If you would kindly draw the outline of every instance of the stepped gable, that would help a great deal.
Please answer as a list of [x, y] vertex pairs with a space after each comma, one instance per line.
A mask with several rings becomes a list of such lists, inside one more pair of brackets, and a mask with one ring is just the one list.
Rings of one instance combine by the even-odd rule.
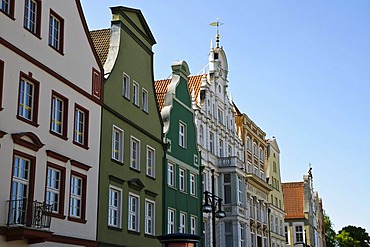
[[110, 46], [110, 37], [111, 29], [109, 28], [105, 29], [103, 29], [90, 31], [90, 35], [97, 53], [102, 65], [104, 65], [108, 55], [108, 53]]
[[282, 183], [282, 187], [284, 195], [284, 205], [286, 214], [285, 219], [291, 219], [304, 218], [304, 182], [291, 182], [287, 183]]

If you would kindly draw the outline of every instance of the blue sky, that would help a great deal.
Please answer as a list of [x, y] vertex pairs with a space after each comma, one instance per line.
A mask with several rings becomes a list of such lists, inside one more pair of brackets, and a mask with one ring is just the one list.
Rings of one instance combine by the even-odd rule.
[[226, 1], [194, 0], [180, 1], [162, 0], [158, 1], [144, 0], [129, 1], [109, 0], [81, 0], [90, 30], [110, 27], [111, 13], [109, 7], [119, 5], [141, 9], [157, 42], [154, 47], [155, 57], [155, 79], [166, 79], [171, 73], [170, 65], [177, 60], [184, 60], [188, 62], [192, 74], [198, 74], [207, 63], [210, 44], [210, 40], [215, 38], [216, 29], [208, 24], [218, 18], [225, 24], [220, 27], [221, 43], [228, 57], [229, 69], [229, 91], [240, 110], [245, 113], [267, 133], [267, 137], [276, 136], [281, 150], [281, 172], [283, 182], [302, 180], [303, 175], [307, 174], [309, 162], [313, 166], [314, 187], [322, 198], [324, 207], [334, 224], [336, 231], [347, 225], [361, 226], [370, 232], [370, 215], [368, 211], [370, 200], [369, 191], [370, 187], [369, 168], [370, 112], [368, 97], [370, 90], [370, 1], [364, 0], [315, 0], [305, 1], [287, 0], [283, 1], [271, 0], [240, 0]]

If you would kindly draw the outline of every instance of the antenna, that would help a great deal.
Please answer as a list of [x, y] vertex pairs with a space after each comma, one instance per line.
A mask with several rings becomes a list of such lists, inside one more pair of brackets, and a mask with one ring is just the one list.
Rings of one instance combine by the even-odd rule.
[[210, 23], [211, 26], [215, 26], [217, 27], [216, 40], [216, 48], [219, 48], [219, 37], [220, 39], [219, 30], [219, 26], [223, 25], [225, 23], [220, 22], [218, 17], [216, 22], [214, 22]]

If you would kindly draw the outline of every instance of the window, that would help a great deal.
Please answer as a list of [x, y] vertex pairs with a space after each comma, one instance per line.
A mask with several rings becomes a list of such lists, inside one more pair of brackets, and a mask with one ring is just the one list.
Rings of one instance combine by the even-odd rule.
[[280, 235], [283, 235], [283, 222], [281, 218], [280, 221]]
[[232, 222], [225, 222], [225, 244], [226, 242], [225, 246], [233, 246], [233, 241], [232, 226]]
[[1, 59], [0, 61], [0, 111], [3, 109], [2, 106], [3, 88], [4, 76], [4, 63]]
[[122, 130], [115, 126], [113, 126], [112, 135], [112, 159], [122, 162], [123, 160], [123, 130]]
[[61, 137], [65, 139], [67, 138], [68, 108], [68, 99], [54, 91], [52, 93], [51, 118], [51, 133], [56, 134]]
[[175, 233], [175, 211], [172, 209], [168, 209], [168, 234]]
[[143, 111], [148, 112], [148, 94], [147, 90], [143, 89], [142, 90], [142, 105]]
[[261, 206], [259, 201], [256, 201], [255, 205], [256, 204], [257, 219], [259, 221], [261, 221]]
[[289, 225], [287, 222], [285, 225], [285, 243], [288, 245], [290, 245], [290, 238]]
[[46, 192], [45, 198], [46, 204], [51, 205], [51, 210], [53, 214], [61, 215], [62, 216], [64, 212], [64, 198], [65, 176], [65, 168], [61, 167], [58, 166], [48, 162], [47, 167]]
[[16, 0], [1, 0], [1, 4], [0, 8], [1, 12], [5, 13], [7, 15], [13, 19], [14, 19], [14, 1]]
[[218, 109], [218, 119], [219, 123], [224, 124], [224, 114], [222, 110], [220, 109]]
[[49, 25], [49, 46], [50, 46], [56, 50], [61, 53], [63, 52], [64, 38], [64, 20], [57, 14], [52, 10], [50, 10]]
[[251, 234], [251, 247], [256, 247], [256, 241], [255, 236], [252, 232]]
[[129, 197], [128, 216], [128, 229], [134, 231], [139, 231], [139, 196], [132, 194], [130, 194]]
[[255, 215], [254, 210], [254, 202], [253, 198], [250, 198], [250, 218], [254, 219], [254, 213]]
[[303, 228], [303, 224], [299, 224], [301, 225], [294, 225], [294, 231], [295, 243], [303, 243], [304, 241]]
[[111, 226], [120, 228], [121, 226], [121, 206], [122, 190], [113, 186], [109, 186], [109, 200], [108, 219], [108, 225]]
[[155, 229], [154, 215], [155, 209], [155, 205], [154, 201], [148, 200], [146, 200], [145, 203], [145, 233], [150, 235], [154, 235], [155, 234], [154, 227]]
[[41, 13], [41, 1], [39, 0], [25, 0], [24, 19], [24, 27], [32, 33], [39, 37], [40, 37], [40, 33]]
[[70, 219], [77, 218], [83, 220], [85, 219], [85, 208], [86, 186], [86, 176], [73, 171], [71, 171], [70, 190], [70, 201], [69, 216], [72, 217], [68, 219]]
[[140, 159], [139, 161], [140, 153], [140, 141], [133, 137], [131, 137], [131, 156], [130, 167], [137, 170], [140, 170]]
[[32, 75], [27, 75], [21, 72], [21, 76], [19, 88], [18, 114], [17, 116], [18, 118], [35, 126], [37, 126], [38, 105], [39, 97], [39, 82], [35, 81], [31, 76]]
[[197, 229], [197, 217], [195, 216], [191, 216], [190, 223], [190, 234], [194, 234], [195, 236]]
[[277, 168], [276, 163], [277, 162], [273, 161], [273, 172], [277, 172]]
[[232, 195], [231, 188], [231, 176], [228, 172], [227, 174], [224, 174], [224, 203], [227, 204], [231, 204], [231, 193]]
[[174, 181], [175, 177], [174, 172], [174, 165], [170, 163], [168, 163], [168, 185], [170, 186], [174, 186]]
[[210, 144], [209, 148], [211, 149], [209, 149], [211, 153], [214, 153], [214, 135], [211, 131], [210, 134], [209, 146]]
[[135, 82], [133, 82], [133, 103], [138, 106], [139, 106], [139, 84]]
[[203, 127], [204, 126], [200, 125], [199, 132], [199, 137], [200, 145], [203, 146], [203, 140], [204, 132]]
[[261, 162], [264, 162], [264, 151], [261, 147], [259, 150], [259, 154], [260, 154], [259, 158]]
[[279, 222], [278, 216], [275, 216], [275, 232], [278, 233], [279, 233], [279, 229], [278, 220]]
[[185, 191], [185, 170], [180, 168], [179, 171], [179, 187], [180, 191]]
[[252, 165], [250, 161], [248, 161], [248, 173], [252, 173], [253, 172], [252, 167]]
[[238, 184], [237, 183], [238, 198], [238, 202], [241, 206], [242, 202], [242, 194], [243, 196], [242, 190], [242, 186], [243, 186], [241, 177], [239, 176], [237, 176]]
[[257, 158], [258, 152], [258, 148], [256, 143], [253, 143], [253, 152], [254, 156], [256, 156]]
[[[245, 247], [246, 246], [245, 241], [245, 224], [240, 224], [240, 245], [241, 247]], [[266, 245], [265, 245], [266, 247], [268, 246]]]
[[180, 122], [179, 125], [179, 145], [184, 148], [186, 147], [186, 125], [184, 123]]
[[76, 104], [75, 107], [74, 133], [73, 140], [74, 143], [83, 147], [87, 148], [88, 144], [88, 131], [89, 113], [87, 110], [80, 106]]
[[228, 157], [231, 157], [232, 155], [232, 146], [230, 145], [228, 145]]
[[246, 140], [247, 146], [246, 144], [247, 148], [247, 151], [252, 151], [251, 148], [251, 141], [249, 137], [247, 137], [247, 142]]
[[146, 170], [146, 174], [151, 177], [155, 177], [155, 150], [152, 148], [148, 146], [147, 147], [147, 159]]
[[186, 231], [186, 214], [181, 212], [180, 213], [179, 229], [179, 233], [185, 233]]
[[101, 98], [102, 88], [102, 77], [100, 72], [94, 68], [92, 68], [92, 95], [99, 99]]
[[190, 194], [195, 196], [196, 194], [196, 180], [195, 182], [196, 176], [194, 174], [190, 174]]
[[219, 139], [219, 157], [224, 157], [224, 143], [222, 139]]
[[274, 215], [271, 214], [270, 221], [270, 228], [272, 232], [275, 232], [274, 225]]
[[123, 89], [122, 93], [123, 97], [127, 98], [128, 100], [130, 97], [130, 79], [128, 75], [124, 74], [123, 75]]

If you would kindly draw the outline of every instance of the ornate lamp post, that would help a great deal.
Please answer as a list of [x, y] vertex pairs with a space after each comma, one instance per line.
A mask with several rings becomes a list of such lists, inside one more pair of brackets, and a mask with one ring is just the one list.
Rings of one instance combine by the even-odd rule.
[[[211, 246], [215, 247], [216, 245], [216, 235], [215, 226], [216, 218], [220, 219], [226, 217], [226, 213], [222, 210], [222, 199], [219, 197], [215, 195], [215, 184], [214, 173], [214, 169], [211, 170], [212, 174], [211, 178], [212, 182], [212, 192], [206, 191], [204, 192], [205, 198], [205, 202], [203, 206], [202, 207], [202, 211], [205, 213], [212, 213], [212, 239], [213, 245]], [[216, 211], [217, 206], [218, 206], [218, 210]]]

